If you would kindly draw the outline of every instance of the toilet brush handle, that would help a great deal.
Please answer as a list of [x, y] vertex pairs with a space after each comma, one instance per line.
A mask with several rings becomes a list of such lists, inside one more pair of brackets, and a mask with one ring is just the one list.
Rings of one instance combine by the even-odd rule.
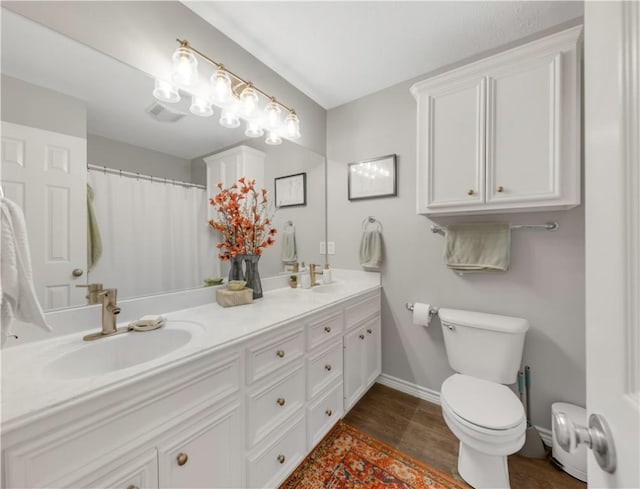
[[531, 427], [530, 408], [530, 390], [531, 380], [530, 367], [525, 365], [524, 375], [526, 395], [526, 411], [527, 425]]

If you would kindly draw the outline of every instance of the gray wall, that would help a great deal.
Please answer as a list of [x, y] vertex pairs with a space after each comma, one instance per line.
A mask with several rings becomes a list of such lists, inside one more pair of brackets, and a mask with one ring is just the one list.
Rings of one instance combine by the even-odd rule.
[[111, 168], [163, 178], [188, 182], [191, 182], [191, 161], [149, 149], [129, 144], [92, 134], [87, 135], [87, 159], [88, 163]]
[[70, 96], [38, 86], [23, 81], [6, 75], [1, 75], [1, 119], [5, 121], [82, 138], [87, 138], [87, 110], [85, 102]]
[[[274, 178], [306, 172], [307, 184], [307, 206], [286, 207], [279, 209], [274, 216], [275, 227], [281, 232], [286, 221], [290, 220], [295, 224], [298, 261], [309, 263], [323, 264], [324, 260], [319, 251], [320, 241], [324, 241], [325, 223], [325, 174], [325, 157], [288, 141], [276, 146], [267, 145], [261, 138], [243, 140], [241, 144], [249, 146], [265, 153], [265, 187], [274, 198]], [[276, 234], [276, 244], [266, 249], [260, 261], [260, 272], [263, 277], [273, 276], [283, 271], [283, 264], [281, 260], [281, 238]], [[192, 161], [192, 181], [206, 182], [206, 166], [202, 158], [210, 155], [206, 155]]]
[[[428, 329], [413, 325], [411, 314], [403, 305], [407, 302], [420, 301], [444, 307], [465, 309], [527, 318], [531, 324], [526, 340], [523, 362], [532, 368], [532, 417], [535, 425], [550, 428], [550, 404], [558, 400], [585, 405], [585, 379], [584, 216], [583, 207], [561, 212], [499, 215], [438, 219], [438, 222], [503, 220], [515, 223], [542, 223], [556, 219], [561, 226], [558, 232], [519, 230], [513, 232], [511, 270], [505, 274], [472, 274], [461, 277], [446, 269], [442, 263], [443, 237], [429, 232], [430, 219], [415, 213], [416, 187], [416, 103], [409, 91], [409, 81], [328, 111], [328, 204], [329, 240], [336, 241], [336, 256], [330, 257], [333, 267], [358, 268], [358, 246], [363, 218], [372, 215], [382, 222], [384, 229], [384, 264], [381, 271], [383, 290], [382, 323], [383, 373], [439, 392], [442, 381], [452, 373], [447, 361], [440, 324], [436, 319]], [[397, 197], [351, 202], [347, 201], [347, 163], [394, 153], [398, 155], [399, 181]]]
[[19, 2], [3, 1], [2, 6], [42, 24], [128, 64], [153, 76], [167, 77], [170, 66], [170, 58], [177, 46], [176, 37], [186, 38], [197, 48], [247, 79], [251, 80], [262, 89], [294, 107], [301, 121], [302, 138], [298, 142], [318, 153], [325, 154], [326, 144], [326, 110], [297, 89], [283, 78], [179, 2], [113, 1], [93, 1]]

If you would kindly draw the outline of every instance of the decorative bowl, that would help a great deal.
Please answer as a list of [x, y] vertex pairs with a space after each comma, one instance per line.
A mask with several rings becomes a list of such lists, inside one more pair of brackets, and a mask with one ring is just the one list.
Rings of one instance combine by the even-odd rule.
[[210, 286], [219, 285], [223, 283], [224, 279], [223, 277], [211, 277], [203, 279], [206, 286]]
[[246, 284], [246, 281], [238, 280], [232, 280], [228, 282], [227, 287], [229, 290], [233, 290], [235, 291], [244, 289]]

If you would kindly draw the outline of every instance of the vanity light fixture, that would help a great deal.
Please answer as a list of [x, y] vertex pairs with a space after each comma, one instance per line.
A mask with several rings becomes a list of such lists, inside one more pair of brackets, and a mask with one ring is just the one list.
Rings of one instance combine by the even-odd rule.
[[[282, 144], [282, 136], [292, 140], [300, 139], [300, 121], [294, 109], [289, 107], [225, 67], [191, 46], [187, 40], [175, 39], [180, 44], [172, 57], [172, 84], [164, 80], [155, 80], [153, 96], [164, 102], [175, 103], [180, 100], [180, 91], [189, 94], [191, 98], [190, 110], [193, 114], [204, 117], [213, 115], [212, 105], [222, 108], [219, 124], [228, 128], [237, 128], [240, 124], [240, 117], [246, 121], [245, 136], [250, 137], [261, 137], [267, 132], [266, 143], [272, 145]], [[201, 91], [202, 85], [199, 80], [197, 56], [214, 66], [215, 71], [211, 77], [205, 94]], [[198, 85], [198, 95], [190, 89]], [[266, 100], [265, 107], [261, 110], [261, 100]], [[283, 111], [287, 114], [283, 122], [281, 115]]]

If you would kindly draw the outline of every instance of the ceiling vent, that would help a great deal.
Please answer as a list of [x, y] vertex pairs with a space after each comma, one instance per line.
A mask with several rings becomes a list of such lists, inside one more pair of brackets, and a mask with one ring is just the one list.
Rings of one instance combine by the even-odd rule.
[[152, 118], [160, 122], [168, 122], [172, 123], [176, 122], [185, 117], [186, 114], [180, 111], [177, 111], [159, 102], [154, 102], [145, 110]]

